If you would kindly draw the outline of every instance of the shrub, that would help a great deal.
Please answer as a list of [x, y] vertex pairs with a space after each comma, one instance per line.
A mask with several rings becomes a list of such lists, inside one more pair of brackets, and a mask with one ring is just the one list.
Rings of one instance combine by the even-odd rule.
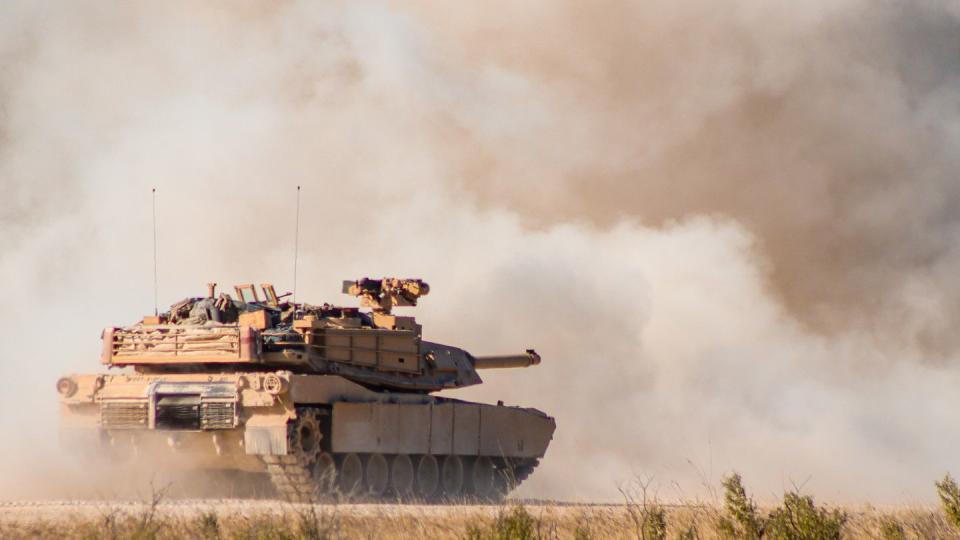
[[752, 499], [748, 497], [743, 486], [741, 475], [734, 473], [723, 480], [722, 485], [724, 489], [724, 498], [726, 515], [721, 517], [718, 527], [720, 535], [725, 538], [734, 538], [748, 540], [758, 540], [763, 536], [764, 526], [764, 519], [757, 514], [757, 509]]
[[955, 527], [960, 529], [960, 488], [949, 473], [939, 482], [935, 483], [941, 503], [942, 508], [949, 522]]
[[717, 533], [720, 538], [754, 540], [766, 539], [779, 540], [824, 540], [839, 539], [843, 527], [847, 520], [846, 514], [840, 511], [817, 507], [812, 497], [802, 495], [797, 491], [785, 492], [782, 505], [774, 510], [765, 518], [760, 516], [754, 502], [747, 494], [739, 474], [735, 473], [723, 480], [722, 485], [724, 489], [724, 513], [717, 522]]
[[812, 497], [801, 495], [798, 491], [784, 493], [783, 506], [776, 509], [770, 514], [765, 531], [765, 537], [775, 540], [839, 540], [843, 526], [847, 519], [846, 514], [838, 510], [829, 510], [817, 507], [814, 502]]

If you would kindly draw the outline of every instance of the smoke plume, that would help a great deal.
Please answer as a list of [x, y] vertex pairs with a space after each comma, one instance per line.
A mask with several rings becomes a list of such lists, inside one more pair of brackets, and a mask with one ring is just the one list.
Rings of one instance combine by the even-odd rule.
[[425, 2], [177, 2], [119, 5], [80, 1], [67, 4], [8, 1], [0, 24], [0, 268], [4, 297], [0, 323], [6, 343], [0, 361], [4, 464], [0, 492], [13, 498], [42, 492], [23, 475], [55, 452], [57, 410], [53, 383], [60, 373], [96, 371], [99, 328], [134, 321], [154, 308], [150, 188], [158, 189], [160, 304], [203, 292], [203, 283], [273, 282], [291, 288], [295, 186], [303, 186], [298, 299], [341, 302], [339, 280], [370, 275], [422, 276], [433, 288], [416, 312], [427, 337], [485, 354], [537, 347], [545, 362], [535, 369], [485, 374], [487, 385], [453, 395], [538, 407], [557, 417], [559, 431], [541, 467], [520, 492], [526, 496], [608, 500], [634, 474], [653, 475], [665, 497], [691, 498], [735, 468], [762, 499], [796, 483], [828, 500], [930, 501], [932, 481], [955, 464], [958, 383], [960, 239], [960, 139], [960, 10], [952, 3], [849, 0], [708, 2], [542, 1], [441, 5]]

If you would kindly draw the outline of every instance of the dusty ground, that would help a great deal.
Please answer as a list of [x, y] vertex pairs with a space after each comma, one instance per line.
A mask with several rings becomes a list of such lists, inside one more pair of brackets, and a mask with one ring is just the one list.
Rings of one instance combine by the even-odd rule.
[[[190, 499], [161, 501], [157, 504], [125, 501], [44, 501], [0, 502], [0, 538], [36, 537], [253, 538], [489, 538], [498, 520], [511, 515], [521, 504], [515, 502], [500, 506], [459, 505], [371, 504], [303, 505], [264, 500]], [[638, 523], [644, 512], [643, 505], [586, 505], [527, 502], [523, 506], [535, 538], [642, 538]], [[844, 530], [844, 538], [886, 538], [884, 524], [895, 523], [901, 527], [905, 538], [960, 538], [946, 523], [937, 508], [915, 508], [879, 509], [866, 507], [846, 509], [850, 518]], [[716, 521], [720, 510], [710, 506], [683, 505], [666, 507], [667, 538], [717, 538]]]
[[[152, 504], [141, 501], [100, 501], [51, 500], [47, 501], [0, 501], [0, 522], [31, 520], [65, 521], [97, 518], [110, 513], [136, 515], [150, 510]], [[308, 510], [312, 505], [294, 504], [273, 500], [205, 499], [163, 500], [155, 506], [156, 514], [161, 517], [181, 518], [190, 519], [212, 512], [221, 516], [238, 518], [268, 515], [283, 515]], [[373, 517], [385, 519], [399, 519], [411, 517], [433, 519], [452, 519], [481, 516], [494, 516], [505, 506], [493, 505], [432, 505], [410, 504], [323, 504], [314, 506], [319, 512], [334, 513], [341, 517]], [[596, 511], [620, 508], [616, 505], [570, 505], [557, 503], [524, 505], [531, 513], [546, 512], [553, 516], [561, 516], [582, 511]]]

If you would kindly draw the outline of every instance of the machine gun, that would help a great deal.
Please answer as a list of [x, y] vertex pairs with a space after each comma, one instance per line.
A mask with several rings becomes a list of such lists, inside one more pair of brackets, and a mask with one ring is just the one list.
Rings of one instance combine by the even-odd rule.
[[370, 307], [374, 312], [389, 315], [394, 306], [404, 307], [409, 306], [416, 306], [418, 298], [429, 294], [429, 285], [421, 279], [414, 279], [386, 278], [380, 280], [376, 280], [368, 278], [363, 278], [356, 281], [343, 281], [343, 293], [359, 297], [363, 307]]

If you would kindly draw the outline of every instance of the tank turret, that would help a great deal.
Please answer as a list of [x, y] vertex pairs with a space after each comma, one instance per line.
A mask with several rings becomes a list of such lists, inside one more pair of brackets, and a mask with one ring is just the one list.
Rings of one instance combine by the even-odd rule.
[[187, 298], [173, 305], [170, 310], [155, 317], [146, 317], [135, 326], [107, 328], [104, 333], [104, 364], [116, 366], [132, 366], [144, 373], [190, 370], [197, 365], [214, 365], [223, 370], [249, 364], [282, 367], [297, 373], [336, 374], [371, 388], [427, 392], [469, 386], [482, 383], [477, 369], [528, 367], [539, 364], [541, 359], [532, 349], [519, 355], [475, 356], [460, 348], [422, 339], [422, 329], [413, 316], [395, 315], [394, 308], [416, 306], [419, 299], [429, 294], [430, 286], [421, 279], [382, 278], [343, 281], [343, 293], [360, 298], [361, 307], [369, 307], [370, 311], [328, 304], [293, 303], [278, 295], [271, 284], [262, 284], [259, 293], [253, 283], [234, 286], [236, 298], [226, 293], [216, 294], [216, 283], [208, 284], [207, 296]]

